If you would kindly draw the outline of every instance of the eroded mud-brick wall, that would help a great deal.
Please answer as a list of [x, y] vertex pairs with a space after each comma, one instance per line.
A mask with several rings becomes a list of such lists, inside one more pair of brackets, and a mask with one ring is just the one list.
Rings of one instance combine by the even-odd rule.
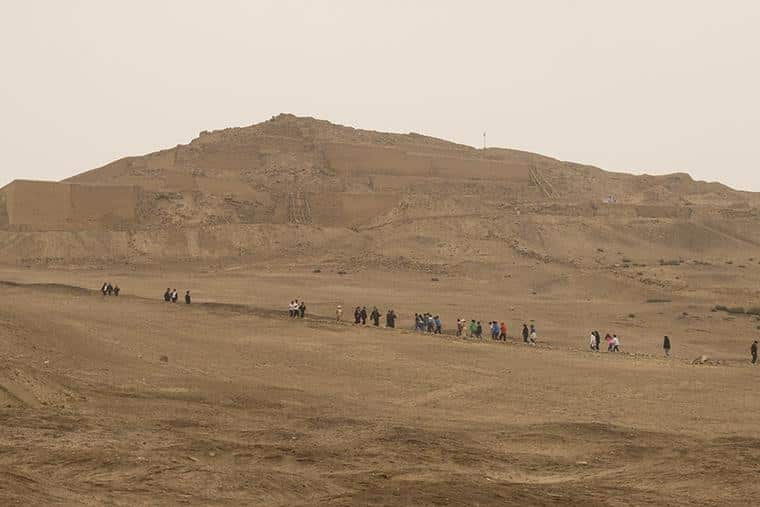
[[446, 157], [439, 149], [429, 152], [410, 152], [398, 149], [364, 145], [354, 145], [339, 143], [326, 143], [321, 146], [329, 166], [339, 174], [345, 176], [390, 175], [401, 177], [420, 176], [453, 179], [477, 179], [499, 181], [530, 182], [530, 165], [526, 163], [501, 161], [482, 158], [465, 157], [460, 153], [451, 150]]
[[56, 230], [114, 226], [132, 223], [136, 220], [139, 188], [133, 186], [85, 185], [64, 183], [18, 180], [1, 189], [4, 196], [8, 227], [27, 230]]

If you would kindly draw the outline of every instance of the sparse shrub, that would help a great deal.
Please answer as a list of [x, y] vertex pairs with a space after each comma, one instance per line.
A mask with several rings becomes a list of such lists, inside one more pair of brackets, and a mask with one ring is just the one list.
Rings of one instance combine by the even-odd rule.
[[729, 307], [726, 311], [731, 314], [745, 314], [745, 311], [743, 307]]
[[627, 316], [632, 319], [636, 318], [636, 315], [632, 313]]
[[337, 271], [337, 274], [340, 275], [346, 275], [347, 273], [347, 272], [343, 270], [341, 270]]
[[727, 263], [725, 264], [732, 265], [733, 263], [733, 261], [729, 260], [724, 262]]
[[658, 263], [662, 266], [678, 266], [681, 264], [681, 260], [675, 259], [670, 260], [660, 259]]
[[720, 311], [727, 312], [729, 308], [723, 305], [716, 305], [714, 308], [715, 311]]
[[624, 263], [628, 264], [632, 263], [632, 260], [627, 258], [623, 258], [622, 261]]
[[438, 280], [440, 279], [436, 277], [432, 277], [431, 280], [431, 281], [436, 282], [440, 281]]
[[669, 299], [655, 298], [650, 299], [646, 300], [646, 303], [651, 303], [649, 304], [658, 303], [668, 303], [673, 302]]
[[760, 316], [760, 307], [751, 307], [746, 310], [746, 314], [756, 316]]
[[313, 273], [321, 273], [321, 269], [317, 267], [318, 268], [314, 268]]

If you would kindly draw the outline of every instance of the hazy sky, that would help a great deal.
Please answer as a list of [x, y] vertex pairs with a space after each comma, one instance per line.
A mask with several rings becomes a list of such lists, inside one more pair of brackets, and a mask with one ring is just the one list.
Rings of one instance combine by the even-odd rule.
[[689, 172], [697, 179], [719, 180], [738, 188], [760, 190], [760, 1], [593, 0], [455, 1], [436, 0], [234, 1], [113, 1], [1, 0], [0, 15], [0, 186], [15, 178], [61, 179], [127, 155], [137, 155], [187, 142], [201, 131], [257, 123], [281, 112], [313, 116], [361, 128], [403, 132], [415, 131], [480, 147], [484, 131], [488, 132], [488, 145], [523, 149], [613, 170], [641, 173]]

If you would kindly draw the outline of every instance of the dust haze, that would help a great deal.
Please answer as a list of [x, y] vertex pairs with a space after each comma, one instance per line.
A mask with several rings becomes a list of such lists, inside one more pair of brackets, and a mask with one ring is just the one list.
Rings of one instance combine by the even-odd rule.
[[324, 118], [362, 128], [403, 133], [413, 131], [480, 147], [486, 130], [488, 146], [522, 149], [617, 171], [656, 174], [687, 172], [696, 179], [721, 182], [742, 190], [760, 190], [756, 134], [760, 129], [760, 71], [751, 63], [760, 60], [760, 7], [757, 2], [738, 0], [726, 5], [711, 1], [636, 2], [574, 1], [383, 2], [229, 1], [214, 5], [198, 1], [130, 2], [129, 8], [97, 1], [47, 2], [38, 0], [5, 6], [0, 22], [0, 54], [4, 63], [0, 102], [4, 120], [0, 126], [0, 186], [18, 178], [58, 180], [124, 156], [146, 153], [185, 142], [203, 130], [248, 125], [282, 112]]

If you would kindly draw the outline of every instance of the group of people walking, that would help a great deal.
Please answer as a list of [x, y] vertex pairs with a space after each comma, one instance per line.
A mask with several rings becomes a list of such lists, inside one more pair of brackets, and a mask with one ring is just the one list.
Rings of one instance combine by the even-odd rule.
[[[473, 319], [469, 321], [460, 317], [457, 321], [456, 337], [462, 337], [466, 336], [471, 338], [482, 339], [484, 334], [484, 329], [482, 323]], [[494, 321], [489, 321], [486, 328], [494, 341], [508, 341], [508, 331], [507, 326], [504, 322]], [[537, 341], [537, 332], [534, 324], [529, 325], [523, 324], [522, 334], [523, 342], [527, 344], [535, 345]]]
[[[373, 307], [371, 312], [368, 311], [366, 306], [357, 306], [354, 311], [354, 325], [367, 325], [368, 320], [376, 327], [380, 327], [380, 322], [382, 315], [377, 307]], [[390, 328], [395, 328], [397, 316], [393, 309], [389, 309], [385, 315], [385, 327]], [[342, 316], [342, 308], [339, 304], [336, 309], [336, 320], [341, 322]]]
[[443, 334], [442, 322], [439, 316], [428, 313], [415, 313], [414, 320], [414, 330], [418, 332], [426, 332], [432, 334]]
[[304, 301], [300, 301], [297, 299], [290, 301], [289, 308], [289, 316], [292, 318], [304, 318], [306, 310], [306, 305]]
[[[178, 303], [178, 292], [176, 288], [174, 289], [167, 288], [164, 294], [164, 301], [171, 303]], [[186, 304], [191, 304], [191, 295], [188, 289], [185, 294], [184, 299]]]
[[[439, 316], [428, 313], [415, 313], [414, 318], [413, 331], [435, 334], [443, 334], [442, 322]], [[458, 318], [456, 326], [456, 336], [483, 339], [484, 329], [480, 321]], [[382, 315], [376, 306], [369, 313], [366, 306], [357, 306], [354, 311], [354, 325], [367, 325], [368, 321], [375, 327], [379, 327]], [[497, 321], [489, 321], [487, 329], [493, 341], [508, 341], [508, 336], [506, 323]], [[537, 342], [537, 332], [535, 324], [523, 324], [521, 334], [523, 343], [534, 346]], [[289, 306], [289, 317], [294, 318], [305, 317], [306, 306], [303, 301], [293, 300]], [[609, 353], [621, 352], [621, 342], [617, 334], [611, 334], [607, 333], [604, 338]], [[602, 338], [600, 332], [595, 330], [590, 333], [589, 347], [592, 351], [601, 352]], [[398, 317], [393, 309], [389, 309], [385, 316], [385, 328], [395, 328]], [[672, 346], [670, 336], [664, 336], [662, 346], [665, 356], [670, 358]], [[752, 343], [750, 350], [752, 364], [758, 364], [758, 340]], [[337, 323], [342, 321], [343, 309], [341, 305], [337, 305], [335, 314]], [[172, 291], [167, 290], [167, 301], [176, 301], [176, 289]], [[103, 290], [105, 295], [109, 284], [104, 284]], [[189, 305], [189, 290], [186, 297]], [[114, 293], [118, 296], [118, 286]]]
[[[611, 335], [607, 333], [604, 339], [607, 345], [607, 352], [620, 352], [620, 340], [616, 334]], [[599, 352], [601, 349], [601, 343], [602, 339], [600, 333], [596, 330], [591, 332], [589, 344], [591, 350]], [[668, 343], [668, 351], [669, 349], [669, 341]]]
[[113, 285], [109, 282], [105, 282], [101, 287], [101, 291], [102, 295], [107, 296], [113, 295], [118, 296], [120, 292], [120, 289], [118, 285]]

